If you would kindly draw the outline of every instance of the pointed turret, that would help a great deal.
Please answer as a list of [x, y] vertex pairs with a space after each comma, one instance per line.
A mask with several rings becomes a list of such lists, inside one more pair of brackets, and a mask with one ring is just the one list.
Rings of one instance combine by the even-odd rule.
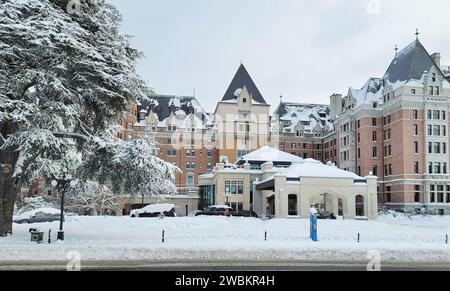
[[246, 69], [243, 64], [241, 64], [225, 94], [222, 101], [226, 101], [235, 100], [237, 97], [237, 92], [241, 90], [245, 87], [254, 101], [263, 104], [267, 104], [251, 77]]

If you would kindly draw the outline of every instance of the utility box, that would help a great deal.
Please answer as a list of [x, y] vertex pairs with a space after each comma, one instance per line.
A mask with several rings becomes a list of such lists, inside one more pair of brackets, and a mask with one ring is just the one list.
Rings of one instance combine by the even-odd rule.
[[44, 232], [32, 231], [31, 234], [31, 241], [34, 242], [40, 243], [43, 242], [44, 234]]

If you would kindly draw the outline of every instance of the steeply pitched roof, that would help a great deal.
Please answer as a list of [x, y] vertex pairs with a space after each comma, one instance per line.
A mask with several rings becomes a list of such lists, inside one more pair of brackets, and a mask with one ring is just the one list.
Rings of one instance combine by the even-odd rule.
[[442, 75], [442, 73], [440, 70], [419, 40], [416, 40], [401, 51], [399, 52], [390, 65], [386, 73], [384, 78], [388, 80], [391, 84], [400, 81], [408, 81], [412, 79], [419, 80], [421, 79], [425, 71], [429, 72], [434, 65]]
[[241, 89], [245, 86], [252, 97], [253, 100], [259, 103], [267, 104], [251, 77], [246, 69], [243, 64], [241, 64], [233, 79], [226, 92], [222, 100], [222, 101], [226, 101], [235, 100], [236, 98], [235, 94], [236, 90]]

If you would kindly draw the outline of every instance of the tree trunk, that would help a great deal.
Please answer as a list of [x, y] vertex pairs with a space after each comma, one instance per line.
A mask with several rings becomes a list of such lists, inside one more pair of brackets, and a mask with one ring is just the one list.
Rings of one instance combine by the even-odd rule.
[[13, 173], [13, 167], [8, 164], [0, 164], [0, 237], [8, 236], [7, 235], [12, 233], [12, 220], [14, 208], [15, 201], [19, 192], [20, 188], [15, 185], [15, 181], [12, 177]]

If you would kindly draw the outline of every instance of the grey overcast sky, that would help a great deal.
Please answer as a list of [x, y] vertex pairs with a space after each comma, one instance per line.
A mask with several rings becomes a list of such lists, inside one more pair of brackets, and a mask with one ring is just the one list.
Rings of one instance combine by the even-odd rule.
[[207, 111], [213, 111], [217, 102], [221, 100], [242, 59], [242, 61], [273, 111], [282, 93], [284, 101], [328, 104], [331, 93], [347, 93], [349, 87], [361, 88], [369, 77], [382, 77], [394, 55], [394, 48], [397, 43], [400, 49], [414, 41], [416, 27], [420, 30], [420, 40], [430, 53], [441, 52], [443, 63], [450, 65], [450, 1], [442, 0], [285, 0], [107, 0], [118, 7], [124, 18], [122, 31], [134, 37], [133, 45], [145, 54], [138, 67], [139, 74], [160, 94], [192, 95], [195, 88], [197, 99]]

